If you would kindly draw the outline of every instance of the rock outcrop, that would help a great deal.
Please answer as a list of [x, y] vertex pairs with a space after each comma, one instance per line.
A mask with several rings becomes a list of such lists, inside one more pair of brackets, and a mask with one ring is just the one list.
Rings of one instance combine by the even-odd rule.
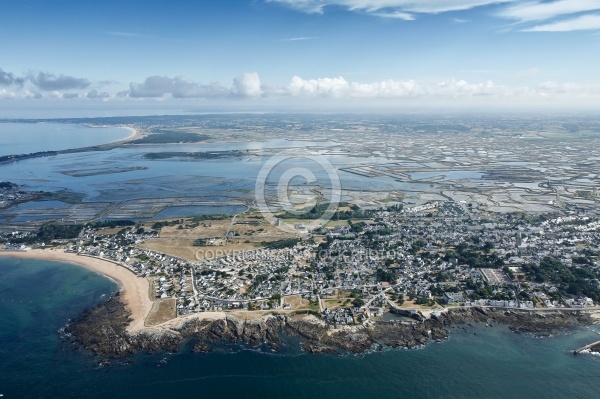
[[223, 319], [211, 320], [191, 318], [169, 328], [156, 328], [133, 334], [128, 333], [126, 327], [130, 321], [130, 315], [117, 295], [105, 303], [87, 310], [64, 329], [65, 338], [98, 355], [106, 357], [119, 357], [132, 354], [136, 351], [154, 352], [159, 351], [175, 352], [185, 343], [191, 343], [192, 350], [198, 352], [209, 352], [218, 345], [227, 344], [241, 345], [254, 348], [262, 348], [280, 352], [286, 350], [285, 337], [299, 336], [303, 351], [311, 353], [338, 353], [342, 352], [363, 353], [374, 348], [388, 347], [397, 348], [411, 348], [447, 337], [449, 327], [468, 323], [505, 324], [514, 332], [543, 335], [578, 324], [589, 324], [591, 320], [588, 315], [574, 311], [537, 312], [486, 308], [456, 308], [445, 313], [412, 323], [393, 321], [370, 322], [364, 325], [333, 328], [314, 316], [269, 315], [257, 320], [241, 320], [229, 315]]

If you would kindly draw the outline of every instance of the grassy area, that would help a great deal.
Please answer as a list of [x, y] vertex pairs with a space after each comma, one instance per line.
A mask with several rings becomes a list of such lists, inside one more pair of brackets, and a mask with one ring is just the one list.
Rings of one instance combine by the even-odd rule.
[[327, 222], [324, 227], [327, 228], [332, 228], [340, 226], [348, 226], [348, 221], [344, 220], [331, 220]]
[[324, 307], [329, 309], [344, 308], [348, 308], [352, 307], [351, 299], [347, 299], [343, 298], [344, 299], [327, 299], [323, 300], [323, 305]]
[[155, 301], [151, 310], [146, 320], [145, 324], [148, 326], [153, 326], [161, 324], [165, 322], [173, 319], [177, 317], [176, 310], [176, 301], [174, 298], [166, 299]]
[[308, 306], [309, 310], [316, 312], [319, 312], [320, 310], [319, 305], [317, 301], [309, 301], [309, 305]]
[[421, 305], [415, 303], [415, 300], [410, 300], [405, 295], [405, 300], [403, 304], [399, 306], [400, 308], [407, 309], [421, 309], [425, 310], [436, 309], [443, 309], [443, 307], [437, 303], [436, 302], [433, 306]]
[[290, 304], [292, 310], [296, 310], [309, 309], [309, 301], [298, 296], [288, 296], [284, 298], [284, 303]]
[[268, 246], [264, 243], [278, 242], [290, 239], [297, 239], [296, 234], [284, 232], [272, 225], [264, 219], [255, 215], [240, 215], [236, 220], [230, 232], [230, 238], [224, 239], [231, 224], [232, 217], [220, 220], [209, 220], [195, 221], [191, 219], [175, 219], [178, 223], [171, 224], [169, 220], [165, 221], [165, 225], [160, 230], [160, 238], [149, 239], [139, 246], [145, 249], [157, 251], [190, 260], [199, 260], [204, 258], [203, 254], [207, 253], [209, 258], [220, 257], [235, 251], [246, 251]]

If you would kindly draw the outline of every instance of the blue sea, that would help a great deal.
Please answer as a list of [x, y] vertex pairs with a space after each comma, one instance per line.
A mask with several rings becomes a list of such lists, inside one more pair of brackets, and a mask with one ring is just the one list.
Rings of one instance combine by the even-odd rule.
[[36, 123], [12, 123], [2, 122], [0, 126], [0, 155], [14, 155], [45, 151], [52, 151], [91, 146], [120, 140], [132, 134], [128, 129], [115, 127], [91, 128], [83, 125], [40, 122]]
[[600, 390], [600, 358], [589, 355], [572, 356], [571, 350], [599, 339], [594, 327], [582, 328], [571, 334], [539, 339], [512, 333], [507, 328], [478, 326], [454, 329], [448, 340], [414, 350], [389, 350], [357, 356], [310, 355], [300, 352], [284, 355], [245, 350], [194, 355], [184, 348], [177, 354], [140, 354], [131, 359], [131, 363], [100, 367], [98, 358], [75, 350], [60, 341], [58, 329], [84, 309], [106, 300], [117, 287], [111, 280], [78, 266], [57, 262], [0, 258], [0, 393], [6, 398], [160, 398], [183, 397], [243, 398], [414, 398], [595, 398]]

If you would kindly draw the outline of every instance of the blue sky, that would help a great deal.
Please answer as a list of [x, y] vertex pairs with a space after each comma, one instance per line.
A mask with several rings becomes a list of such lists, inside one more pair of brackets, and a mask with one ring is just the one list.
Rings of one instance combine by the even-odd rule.
[[399, 109], [419, 107], [460, 108], [483, 107], [596, 108], [600, 103], [600, 0], [502, 1], [480, 0], [308, 0], [138, 1], [31, 1], [3, 2], [0, 18], [0, 118], [12, 116], [122, 114], [224, 110], [240, 111]]

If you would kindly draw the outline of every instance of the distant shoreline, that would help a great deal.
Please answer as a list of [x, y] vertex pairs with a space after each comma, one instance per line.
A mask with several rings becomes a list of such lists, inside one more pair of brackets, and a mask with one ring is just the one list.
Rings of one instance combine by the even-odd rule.
[[[42, 151], [26, 154], [13, 154], [2, 156], [0, 156], [0, 164], [10, 163], [29, 159], [75, 153], [79, 153], [91, 151], [104, 151], [113, 149], [137, 139], [144, 137], [144, 134], [140, 133], [139, 130], [131, 126], [110, 126], [113, 127], [121, 128], [129, 130], [132, 133], [128, 136], [119, 140], [91, 146], [66, 149], [62, 150]], [[104, 126], [86, 126], [89, 128], [101, 128]]]
[[122, 128], [130, 131], [131, 133], [130, 135], [126, 137], [116, 141], [107, 143], [105, 144], [117, 144], [126, 143], [130, 141], [136, 140], [141, 138], [144, 137], [144, 134], [140, 133], [139, 129], [136, 128], [131, 126], [117, 126], [118, 128]]
[[[83, 126], [87, 128], [94, 129], [103, 129], [110, 128], [123, 129], [129, 131], [130, 133], [128, 136], [115, 140], [93, 146], [85, 147], [80, 147], [80, 149], [93, 148], [93, 147], [110, 146], [115, 145], [124, 144], [131, 141], [139, 139], [145, 136], [135, 127], [127, 125], [100, 125], [84, 124]], [[72, 150], [76, 150], [79, 148], [75, 148]]]

